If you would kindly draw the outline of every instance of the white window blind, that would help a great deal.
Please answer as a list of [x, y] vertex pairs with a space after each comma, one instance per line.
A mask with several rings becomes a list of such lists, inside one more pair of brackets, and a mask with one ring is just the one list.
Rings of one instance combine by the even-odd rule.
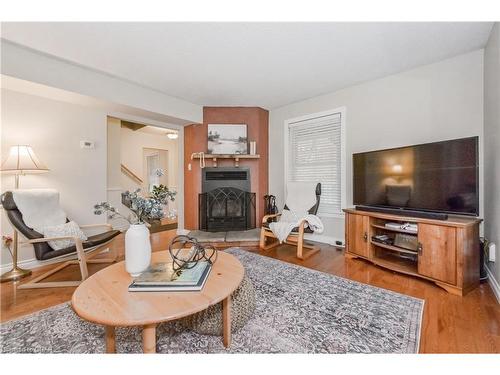
[[319, 210], [319, 214], [340, 214], [342, 207], [342, 145], [341, 112], [289, 123], [289, 148], [288, 177], [289, 181], [304, 182], [320, 182], [322, 186], [322, 191]]

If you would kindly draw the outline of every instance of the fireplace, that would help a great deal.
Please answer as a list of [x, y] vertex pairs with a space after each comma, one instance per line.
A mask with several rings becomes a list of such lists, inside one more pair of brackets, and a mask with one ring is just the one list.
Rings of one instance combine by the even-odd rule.
[[248, 168], [204, 168], [202, 176], [202, 192], [199, 196], [199, 229], [209, 231], [221, 231], [244, 230], [255, 228], [255, 193], [250, 192], [250, 172]]

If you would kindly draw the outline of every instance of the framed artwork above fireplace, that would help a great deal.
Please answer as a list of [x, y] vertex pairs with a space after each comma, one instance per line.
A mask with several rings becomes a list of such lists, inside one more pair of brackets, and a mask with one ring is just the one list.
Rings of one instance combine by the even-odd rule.
[[233, 155], [244, 154], [248, 154], [247, 124], [208, 124], [208, 154], [215, 154], [219, 155], [226, 154]]

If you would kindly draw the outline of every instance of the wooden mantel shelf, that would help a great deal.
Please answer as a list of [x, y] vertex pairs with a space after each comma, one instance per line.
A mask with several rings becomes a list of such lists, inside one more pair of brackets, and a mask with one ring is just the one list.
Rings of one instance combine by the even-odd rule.
[[[239, 160], [242, 159], [259, 159], [261, 155], [255, 154], [257, 155], [243, 154], [206, 154], [204, 155], [205, 159], [212, 159], [213, 163], [212, 165], [213, 167], [217, 167], [217, 159], [234, 159], [234, 163], [235, 167], [239, 167]], [[201, 155], [194, 155], [193, 159], [199, 159]]]

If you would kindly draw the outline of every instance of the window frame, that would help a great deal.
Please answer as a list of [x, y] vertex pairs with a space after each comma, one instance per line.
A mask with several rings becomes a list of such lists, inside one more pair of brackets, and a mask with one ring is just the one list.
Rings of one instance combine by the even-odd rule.
[[340, 127], [341, 147], [340, 153], [341, 161], [341, 203], [341, 208], [340, 212], [334, 213], [323, 213], [318, 215], [322, 217], [344, 218], [344, 213], [342, 209], [346, 208], [346, 139], [345, 135], [346, 113], [346, 106], [335, 108], [336, 109], [313, 113], [288, 119], [284, 121], [284, 183], [285, 181], [284, 190], [285, 195], [284, 200], [286, 199], [287, 187], [289, 180], [289, 170], [290, 140], [289, 134], [290, 126], [295, 123], [301, 121], [312, 120], [316, 118], [332, 115], [340, 113], [341, 119]]

